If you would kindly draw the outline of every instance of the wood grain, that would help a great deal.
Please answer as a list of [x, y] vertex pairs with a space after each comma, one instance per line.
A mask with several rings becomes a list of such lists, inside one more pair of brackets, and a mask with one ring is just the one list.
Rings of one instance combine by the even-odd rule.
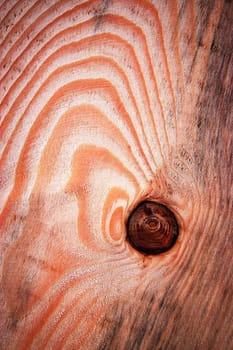
[[[233, 1], [213, 0], [187, 1], [105, 0], [83, 1], [66, 0], [0, 0], [0, 249], [0, 349], [81, 349], [90, 350], [111, 349], [228, 350], [233, 348], [233, 265], [232, 250], [233, 246], [232, 203], [233, 98], [232, 94], [233, 76]], [[171, 250], [156, 256], [145, 256], [132, 248], [126, 238], [126, 223], [133, 209], [143, 200], [152, 200], [168, 206], [175, 214], [179, 227], [179, 238]]]

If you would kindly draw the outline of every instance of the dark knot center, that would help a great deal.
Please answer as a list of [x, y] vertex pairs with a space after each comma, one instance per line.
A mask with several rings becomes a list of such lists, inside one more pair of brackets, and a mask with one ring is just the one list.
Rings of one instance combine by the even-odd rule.
[[177, 220], [173, 212], [164, 205], [162, 204], [150, 201], [145, 201], [141, 203], [134, 209], [129, 217], [127, 224], [127, 238], [130, 244], [137, 250], [144, 253], [149, 254], [158, 254], [166, 251], [170, 249], [174, 244], [177, 238], [179, 233]]

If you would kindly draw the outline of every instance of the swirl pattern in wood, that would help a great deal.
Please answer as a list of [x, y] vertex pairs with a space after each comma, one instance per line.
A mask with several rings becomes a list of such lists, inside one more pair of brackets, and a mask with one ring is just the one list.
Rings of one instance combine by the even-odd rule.
[[[0, 278], [0, 333], [2, 349], [118, 349], [200, 349], [227, 350], [233, 348], [232, 303], [233, 280], [232, 239], [232, 100], [233, 68], [232, 55], [232, 27], [233, 7], [231, 2], [220, 0], [199, 1], [121, 0], [0, 0]], [[160, 202], [169, 207], [179, 221], [179, 237], [171, 250], [158, 256], [145, 256], [131, 247], [126, 238], [126, 222], [134, 206], [145, 200]]]

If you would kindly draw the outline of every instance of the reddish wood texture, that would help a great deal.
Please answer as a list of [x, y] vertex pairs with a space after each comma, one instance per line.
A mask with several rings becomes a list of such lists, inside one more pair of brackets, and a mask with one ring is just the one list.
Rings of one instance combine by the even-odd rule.
[[[87, 1], [75, 0], [0, 0], [0, 242], [0, 349], [34, 349], [137, 350], [165, 349], [194, 350], [233, 350], [233, 295], [232, 159], [233, 101], [232, 95], [233, 73], [232, 45], [233, 39], [233, 1], [213, 0], [188, 1], [100, 0]], [[177, 218], [180, 234], [172, 250], [157, 256], [145, 256], [131, 247], [126, 238], [126, 222], [133, 208], [142, 200], [152, 200], [168, 206]]]
[[126, 225], [127, 229], [126, 235], [129, 242], [135, 249], [147, 255], [154, 255], [162, 253], [172, 248], [178, 238], [179, 230], [178, 224], [174, 214], [171, 210], [162, 204], [151, 201], [143, 201], [132, 211]]

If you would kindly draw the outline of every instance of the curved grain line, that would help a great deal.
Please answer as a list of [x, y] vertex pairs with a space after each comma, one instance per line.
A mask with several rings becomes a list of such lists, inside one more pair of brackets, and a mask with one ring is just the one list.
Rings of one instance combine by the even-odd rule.
[[[92, 229], [92, 228], [98, 232], [100, 232], [101, 228], [101, 217], [97, 226], [96, 219], [94, 218], [95, 223], [91, 221], [92, 215], [94, 215], [96, 207], [92, 208], [93, 204], [88, 195], [80, 193], [80, 194], [75, 191], [75, 185], [77, 186], [89, 180], [88, 175], [92, 166], [92, 160], [94, 155], [97, 155], [99, 160], [102, 157], [107, 160], [112, 169], [117, 170], [119, 178], [122, 182], [120, 175], [121, 173], [126, 174], [129, 179], [129, 183], [134, 183], [135, 179], [133, 175], [129, 173], [122, 163], [107, 150], [99, 148], [89, 145], [88, 148], [84, 146], [79, 148], [75, 153], [75, 157], [73, 161], [73, 167], [76, 167], [73, 171], [72, 177], [71, 181], [75, 183], [71, 185], [76, 193], [79, 206], [78, 229], [79, 240], [87, 247], [89, 242], [96, 242], [92, 249], [94, 250], [100, 247], [101, 241], [97, 236], [96, 240], [91, 237], [95, 234]], [[87, 230], [83, 226], [83, 222], [90, 223], [90, 228], [87, 233]], [[98, 166], [101, 170], [102, 166], [101, 161], [98, 161]], [[97, 164], [95, 164], [94, 172], [96, 170]], [[98, 209], [102, 212], [102, 206]], [[106, 245], [104, 245], [104, 249], [106, 249]], [[111, 186], [112, 187], [114, 183], [114, 180]], [[77, 180], [77, 173], [79, 176]], [[136, 183], [135, 186], [139, 187]], [[107, 183], [106, 185], [107, 189], [108, 187]], [[127, 187], [124, 189], [127, 190]], [[92, 189], [95, 191], [95, 188]], [[70, 187], [70, 183], [68, 186]], [[135, 191], [137, 193], [136, 188]]]
[[[151, 39], [151, 35], [148, 34], [146, 29], [149, 28], [149, 33], [153, 24], [153, 28], [154, 34], [153, 32], [152, 38], [156, 37], [155, 45], [151, 44], [147, 46], [150, 48], [149, 52], [151, 53], [151, 48], [159, 46], [159, 51], [157, 51], [157, 57], [159, 57], [161, 45], [162, 47], [163, 58], [161, 58], [162, 65], [158, 68], [157, 68], [160, 74], [156, 74], [155, 70], [158, 66], [156, 60], [153, 60], [152, 68], [153, 72], [153, 81], [158, 85], [157, 79], [162, 79], [159, 81], [160, 87], [167, 83], [166, 82], [167, 77], [171, 84], [169, 76], [169, 71], [167, 66], [165, 70], [166, 71], [163, 75], [163, 67], [164, 63], [167, 64], [166, 52], [164, 51], [165, 47], [163, 45], [163, 36], [161, 24], [158, 14], [157, 10], [152, 4], [146, 3], [142, 3], [138, 1], [134, 1], [135, 5], [138, 4], [138, 7], [144, 7], [148, 10], [150, 14], [149, 19], [150, 17], [150, 22], [148, 22], [146, 16], [144, 16], [144, 12], [141, 9], [137, 16], [137, 21], [140, 16], [143, 18], [143, 27], [142, 31], [147, 39]], [[160, 108], [162, 113], [163, 129], [165, 130], [166, 140], [165, 145], [163, 145], [163, 149], [167, 144], [169, 146], [167, 129], [165, 123], [164, 101], [161, 100], [162, 88], [160, 91], [156, 88], [159, 101]], [[164, 90], [168, 91], [171, 90], [173, 102], [172, 103], [175, 108], [175, 102], [172, 87], [173, 86], [168, 84], [168, 89], [165, 85]], [[134, 17], [134, 13], [132, 17], [132, 11], [128, 11], [128, 7], [122, 9], [124, 11], [126, 10], [129, 18]], [[152, 54], [149, 55], [152, 61]], [[165, 103], [168, 97], [166, 94], [166, 98]], [[170, 137], [173, 137], [172, 132]]]
[[24, 75], [27, 76], [27, 74]]
[[[42, 73], [40, 72], [38, 72], [36, 76], [35, 75], [34, 80], [37, 81], [38, 80], [38, 76], [41, 76]], [[16, 99], [15, 106], [17, 104], [17, 100]], [[54, 61], [54, 59], [52, 60], [52, 58], [50, 58], [51, 61]], [[26, 88], [29, 90], [30, 89], [31, 91], [30, 87]], [[4, 127], [2, 126], [3, 131], [4, 129]], [[18, 100], [20, 97], [19, 95]], [[24, 93], [25, 95], [25, 92]]]
[[[43, 120], [44, 120], [43, 114], [44, 115], [48, 115], [49, 113], [50, 112], [45, 109], [45, 111], [41, 113], [40, 119]], [[56, 105], [54, 104], [58, 103], [56, 95], [53, 99], [54, 102], [51, 101], [51, 106]], [[92, 81], [93, 90], [94, 88], [96, 91], [96, 87], [97, 89], [96, 81]], [[34, 128], [36, 133], [39, 132], [38, 126], [34, 124]], [[20, 161], [17, 166], [19, 175], [21, 178], [21, 170], [19, 169]], [[31, 137], [29, 133], [28, 137], [28, 145], [30, 145], [32, 135]], [[79, 82], [79, 85], [82, 91], [82, 82], [83, 81]], [[73, 86], [75, 87], [75, 82], [72, 86], [72, 82], [70, 86], [68, 89], [71, 89], [72, 87]], [[19, 182], [18, 184], [17, 182], [17, 192], [19, 192]], [[67, 99], [63, 96], [62, 96], [59, 98], [65, 100]], [[24, 148], [27, 149], [27, 144], [26, 145], [25, 143]], [[26, 165], [22, 165], [23, 167], [24, 169], [28, 167], [24, 166]], [[134, 135], [134, 139], [136, 140], [137, 139]], [[68, 95], [69, 97], [69, 91], [67, 91]], [[27, 191], [26, 192], [24, 188], [24, 193], [28, 192]], [[14, 195], [15, 197], [16, 193], [13, 192]], [[100, 88], [102, 84], [103, 83], [100, 83]], [[57, 113], [53, 112], [54, 115], [57, 115], [55, 114]], [[38, 122], [40, 126], [40, 122], [38, 120]], [[59, 97], [59, 92], [57, 94]], [[131, 125], [131, 130], [133, 130]], [[79, 98], [81, 98], [80, 95]], [[43, 85], [42, 88], [43, 90]], [[69, 90], [71, 91], [73, 90]], [[76, 83], [77, 85], [77, 82]], [[110, 102], [110, 99], [109, 100]], [[124, 130], [124, 127], [123, 128]], [[140, 160], [140, 157], [139, 158]], [[25, 180], [24, 181], [25, 183]], [[21, 185], [22, 187], [22, 184]]]
[[[38, 75], [40, 75], [42, 74], [38, 72]], [[38, 77], [35, 77], [35, 80], [38, 80], [36, 78]], [[17, 99], [15, 103], [16, 105], [17, 101]], [[20, 98], [20, 97], [21, 96], [17, 97]], [[29, 87], [28, 88], [29, 90]], [[4, 128], [3, 127], [3, 129], [4, 129]]]
[[[29, 0], [23, 0], [23, 2], [21, 1], [16, 2], [8, 11], [2, 21], [4, 21], [5, 29], [6, 30], [2, 32], [4, 33], [2, 36], [3, 40], [13, 31], [14, 25], [18, 23], [20, 20], [20, 16], [22, 16], [21, 18], [24, 16], [27, 11], [30, 11], [30, 8], [33, 7], [33, 3]], [[13, 17], [13, 23], [12, 21], [9, 17]], [[17, 15], [17, 9], [19, 6], [19, 10]], [[9, 2], [10, 4], [10, 0], [5, 2]], [[26, 5], [32, 5], [31, 7]]]
[[[68, 16], [70, 15], [71, 11], [78, 10], [84, 6], [80, 3], [77, 7], [77, 3], [73, 0], [66, 2], [66, 7], [71, 1], [71, 5], [74, 1], [74, 8], [68, 8], [66, 12], [64, 8], [64, 2], [61, 0], [60, 3], [60, 9], [65, 11], [60, 14], [58, 14], [58, 6], [59, 2], [56, 1], [53, 5], [49, 3], [50, 8], [39, 16], [37, 11], [36, 14], [37, 16], [35, 21], [29, 26], [27, 28], [17, 40], [13, 45], [9, 52], [5, 54], [5, 59], [7, 67], [9, 67], [9, 71], [12, 66], [18, 59], [22, 54], [24, 52], [33, 44], [32, 41], [33, 39], [34, 45], [36, 40], [36, 47], [40, 41], [40, 36], [43, 37], [43, 33], [50, 28], [53, 24], [61, 22], [61, 19], [64, 19], [64, 12]], [[38, 31], [36, 31], [35, 37], [31, 38], [33, 32], [33, 28], [37, 26], [37, 23], [40, 27], [41, 21], [45, 16], [43, 15], [46, 14], [48, 18], [48, 23], [44, 22], [47, 24]], [[26, 47], [23, 46], [22, 39], [26, 39]], [[23, 25], [25, 21], [25, 15], [20, 21]], [[24, 49], [16, 56], [15, 56], [18, 51], [18, 47], [20, 50]], [[56, 15], [55, 19], [51, 20], [51, 15]], [[4, 41], [3, 45], [6, 50], [6, 44]], [[3, 79], [5, 75], [1, 76], [0, 74], [1, 79]], [[28, 38], [28, 31], [31, 34]], [[37, 1], [41, 3], [40, 0]], [[44, 23], [42, 21], [42, 26]], [[44, 41], [42, 39], [42, 44]], [[86, 7], [86, 4], [83, 5]], [[31, 19], [31, 16], [28, 18]], [[7, 74], [7, 71], [4, 73]], [[29, 13], [30, 15], [30, 10]], [[46, 39], [46, 34], [45, 37]]]
[[[125, 236], [126, 234], [124, 226], [124, 222], [121, 223], [121, 229], [119, 229], [120, 234], [118, 232], [114, 234], [112, 233], [113, 229], [111, 228], [112, 212], [111, 212], [109, 216], [109, 201], [110, 203], [109, 197], [111, 200], [111, 205], [112, 203], [111, 210], [113, 205], [115, 202], [114, 211], [119, 207], [118, 201], [119, 202], [125, 201], [127, 203], [126, 208], [128, 207], [130, 198], [126, 194], [120, 187], [113, 187], [109, 193], [104, 204], [103, 211], [101, 227], [101, 231], [103, 234], [103, 236], [108, 243], [115, 246], [115, 242], [119, 242], [119, 243], [123, 244], [123, 240], [125, 240]], [[121, 214], [122, 220], [126, 216], [124, 212]], [[121, 233], [123, 232], [124, 234]]]
[[[33, 3], [33, 5], [22, 18], [20, 18], [18, 22], [14, 24], [14, 26], [11, 30], [15, 29], [15, 31], [12, 36], [8, 38], [10, 33], [7, 34], [7, 36], [0, 45], [4, 50], [4, 54], [5, 58], [11, 57], [14, 62], [22, 52], [25, 47], [24, 45], [30, 44], [31, 40], [36, 38], [31, 36], [35, 32], [37, 37], [42, 31], [35, 30], [35, 27], [43, 25], [43, 29], [47, 23], [44, 19], [48, 18], [48, 23], [52, 22], [66, 13], [68, 14], [72, 9], [69, 5], [73, 3], [74, 8], [79, 8], [81, 4], [81, 0], [79, 0], [79, 4], [77, 7], [77, 2], [73, 0], [69, 1], [66, 1], [67, 11], [62, 0], [58, 1], [54, 0], [48, 2], [50, 3], [38, 1]], [[18, 56], [14, 56], [14, 51], [19, 54]], [[24, 27], [25, 23], [27, 23], [26, 30]], [[18, 29], [21, 29], [16, 31], [15, 27]], [[52, 21], [53, 16], [57, 16], [53, 19]], [[22, 50], [20, 53], [18, 49]], [[11, 40], [13, 36], [14, 40]], [[21, 26], [19, 25], [21, 22]]]
[[[1, 0], [0, 7], [0, 22], [4, 22], [3, 21], [14, 5], [14, 4], [11, 3], [15, 0], [8, 1], [10, 0]], [[0, 33], [2, 32], [1, 30]]]
[[[51, 286], [48, 290], [47, 297], [45, 295], [42, 302], [38, 305], [33, 308], [28, 315], [30, 318], [31, 322], [28, 323], [29, 326], [24, 334], [24, 339], [23, 343], [26, 350], [32, 343], [34, 334], [38, 334], [38, 337], [41, 339], [39, 335], [43, 330], [44, 326], [49, 329], [48, 321], [50, 318], [52, 313], [56, 312], [56, 313], [60, 314], [59, 305], [66, 296], [66, 293], [72, 294], [71, 286], [74, 290], [77, 286], [74, 285], [78, 282], [79, 290], [83, 290], [85, 284], [87, 289], [91, 288], [87, 281], [84, 281], [84, 286], [83, 285], [79, 283], [80, 279], [77, 268], [73, 272], [78, 277], [71, 279], [72, 274], [72, 269], [66, 277], [65, 281], [63, 277], [63, 280], [61, 285], [58, 284], [52, 287], [52, 292], [51, 290]], [[121, 265], [119, 268], [116, 266], [114, 261], [109, 262], [105, 268], [102, 261], [101, 266], [102, 279], [105, 280], [105, 272], [111, 271], [111, 266], [112, 264], [112, 269], [116, 270], [116, 276], [119, 275], [120, 277], [120, 271], [117, 275], [118, 270], [122, 269], [124, 266], [124, 271], [128, 273], [132, 279], [132, 268], [127, 260], [122, 264], [122, 257], [121, 260]], [[96, 269], [99, 269], [100, 265], [96, 266], [92, 264], [90, 268], [90, 272], [95, 276]], [[40, 305], [49, 305], [43, 312], [43, 306], [41, 311], [37, 309], [40, 308]], [[52, 303], [47, 301], [51, 299], [51, 292], [53, 296]], [[83, 276], [86, 272], [82, 269], [81, 273]], [[91, 283], [99, 283], [93, 279]], [[38, 317], [33, 318], [34, 312]], [[22, 321], [22, 326], [18, 326], [24, 328], [23, 322]], [[69, 311], [70, 307], [68, 306], [67, 312]], [[76, 295], [76, 303], [78, 299]], [[127, 280], [127, 273], [125, 277]], [[92, 274], [88, 277], [91, 278]], [[58, 319], [58, 325], [60, 322]], [[66, 279], [68, 281], [65, 283]], [[37, 314], [40, 313], [40, 316]], [[22, 344], [21, 339], [20, 342]]]

